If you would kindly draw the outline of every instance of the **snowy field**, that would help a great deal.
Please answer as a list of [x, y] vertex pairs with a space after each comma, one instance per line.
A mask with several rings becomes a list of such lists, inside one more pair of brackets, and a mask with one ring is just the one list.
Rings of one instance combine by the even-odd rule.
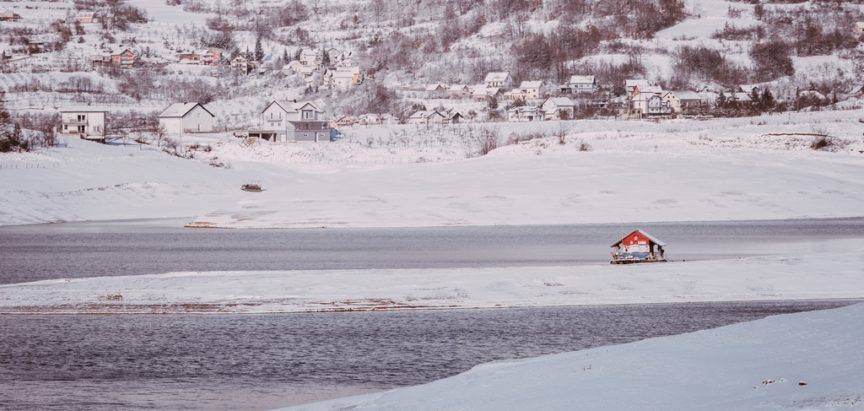
[[51, 280], [0, 286], [0, 313], [158, 313], [223, 312], [246, 313], [415, 309], [442, 309], [656, 303], [864, 298], [864, 240], [833, 240], [791, 247], [783, 254], [738, 259], [625, 266], [597, 265], [555, 267], [519, 267], [495, 268], [241, 272], [174, 273], [150, 275]]
[[[187, 136], [179, 142], [186, 146], [197, 141], [211, 147], [210, 152], [197, 151], [193, 160], [177, 158], [139, 145], [104, 145], [70, 139], [67, 146], [29, 153], [0, 155], [0, 225], [69, 221], [187, 217], [195, 226], [233, 228], [383, 227], [474, 225], [608, 223], [639, 221], [698, 221], [843, 217], [862, 216], [860, 204], [864, 203], [864, 122], [864, 109], [707, 121], [677, 120], [658, 122], [600, 120], [526, 124], [500, 123], [426, 129], [415, 126], [398, 126], [345, 129], [346, 138], [336, 143], [273, 144], [261, 141], [250, 143], [225, 135]], [[484, 128], [499, 135], [499, 148], [484, 156], [477, 156], [478, 138]], [[836, 137], [830, 151], [811, 150], [814, 130]], [[245, 182], [262, 184], [263, 193], [246, 193], [238, 190]], [[566, 144], [559, 144], [558, 133], [564, 132]]]
[[864, 406], [864, 353], [860, 346], [864, 333], [864, 304], [844, 308], [771, 317], [761, 320], [676, 336], [656, 338], [632, 343], [514, 361], [505, 361], [480, 365], [465, 373], [423, 385], [291, 408], [295, 410], [499, 410], [507, 409], [583, 410], [803, 410], [818, 411], [861, 410]]

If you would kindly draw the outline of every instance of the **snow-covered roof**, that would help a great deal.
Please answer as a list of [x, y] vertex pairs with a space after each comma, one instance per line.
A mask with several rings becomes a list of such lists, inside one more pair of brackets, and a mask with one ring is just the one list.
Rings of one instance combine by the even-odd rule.
[[745, 84], [739, 86], [742, 91], [748, 93], [748, 94], [752, 93], [753, 89], [757, 89], [761, 87], [759, 85], [751, 84]]
[[645, 87], [639, 86], [639, 89], [640, 93], [645, 94], [660, 94], [663, 92], [662, 87], [655, 85], [646, 85]]
[[740, 102], [751, 102], [752, 100], [749, 93], [739, 92], [735, 92], [737, 93], [732, 93], [732, 95], [728, 98], [733, 98]]
[[591, 75], [574, 75], [570, 77], [569, 84], [593, 84], [595, 81], [595, 76]]
[[461, 92], [470, 89], [468, 86], [463, 84], [464, 85], [452, 85], [447, 89], [450, 91], [457, 91]]
[[307, 106], [311, 106], [315, 111], [319, 112], [323, 112], [315, 103], [308, 101], [290, 101], [290, 102], [274, 100], [267, 105], [262, 112], [267, 110], [274, 104], [281, 108], [285, 113], [297, 112]]
[[820, 92], [815, 90], [804, 90], [799, 93], [800, 96], [806, 96], [814, 98], [822, 99], [826, 99], [826, 96]]
[[542, 87], [542, 81], [522, 81], [519, 88], [524, 89], [538, 89]]
[[625, 82], [625, 87], [629, 89], [630, 88], [638, 86], [641, 90], [642, 89], [649, 86], [649, 82], [647, 80], [643, 79], [626, 79]]
[[550, 97], [544, 102], [544, 106], [549, 101], [557, 107], [572, 107], [576, 104], [570, 99], [566, 97]]
[[502, 82], [506, 81], [509, 77], [509, 72], [489, 72], [485, 78], [484, 82]]
[[494, 96], [500, 93], [501, 88], [495, 87], [487, 87], [481, 86], [473, 89], [472, 95], [477, 96]]
[[439, 84], [431, 84], [426, 86], [425, 91], [435, 91], [439, 89], [443, 89], [444, 87], [443, 85]]
[[216, 117], [205, 106], [199, 103], [174, 103], [164, 110], [158, 117], [163, 118], [181, 118], [186, 116], [190, 112], [197, 106], [199, 106], [205, 111], [213, 117]]

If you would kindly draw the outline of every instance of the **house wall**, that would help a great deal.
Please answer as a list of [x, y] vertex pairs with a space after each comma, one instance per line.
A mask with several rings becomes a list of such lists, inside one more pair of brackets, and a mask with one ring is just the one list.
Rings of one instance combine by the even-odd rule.
[[177, 136], [183, 134], [182, 123], [182, 118], [165, 118], [159, 117], [159, 123], [160, 127], [164, 128], [166, 134], [168, 135]]
[[271, 104], [260, 116], [262, 129], [285, 131], [288, 118], [288, 113], [283, 110], [278, 104]]
[[214, 118], [205, 110], [201, 106], [197, 106], [182, 118], [182, 128], [183, 132], [212, 132], [214, 129]]
[[[104, 112], [63, 112], [61, 115], [61, 124], [58, 133], [69, 136], [81, 136], [82, 134], [87, 138], [104, 138], [106, 133], [105, 127], [106, 123]], [[79, 120], [79, 116], [83, 116], [83, 120]], [[79, 129], [83, 125], [83, 132]]]
[[620, 243], [622, 251], [631, 253], [634, 257], [641, 258], [646, 258], [651, 250], [651, 241], [641, 233], [637, 231], [629, 235]]
[[595, 90], [595, 85], [590, 83], [575, 83], [570, 85], [570, 86], [574, 93], [593, 93]]
[[675, 96], [670, 94], [668, 94], [663, 98], [669, 105], [673, 113], [680, 113], [682, 110], [681, 103], [679, 99]]
[[287, 135], [288, 141], [307, 142], [328, 142], [330, 138], [330, 127], [326, 121], [301, 121], [292, 123], [292, 129]]

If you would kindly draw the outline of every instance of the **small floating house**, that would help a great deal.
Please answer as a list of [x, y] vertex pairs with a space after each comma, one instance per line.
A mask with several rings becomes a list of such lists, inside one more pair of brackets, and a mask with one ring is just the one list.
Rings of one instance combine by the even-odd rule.
[[644, 231], [637, 229], [613, 244], [612, 243], [611, 262], [613, 264], [645, 263], [650, 262], [665, 262], [664, 249], [666, 244], [655, 237]]

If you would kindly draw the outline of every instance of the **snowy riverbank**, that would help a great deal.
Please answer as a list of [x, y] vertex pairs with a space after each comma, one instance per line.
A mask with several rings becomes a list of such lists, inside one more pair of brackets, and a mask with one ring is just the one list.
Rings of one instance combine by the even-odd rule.
[[626, 266], [594, 265], [558, 267], [519, 267], [497, 268], [302, 271], [267, 272], [224, 272], [182, 273], [52, 280], [0, 286], [0, 313], [156, 313], [223, 312], [246, 313], [414, 309], [445, 309], [685, 302], [864, 298], [864, 243], [860, 240], [833, 240], [823, 243], [824, 249], [835, 250], [804, 255], [778, 255], [727, 260], [680, 262]]
[[[176, 158], [144, 146], [110, 146], [74, 140], [68, 146], [29, 153], [0, 155], [0, 225], [113, 219], [194, 217], [189, 222], [202, 227], [247, 228], [369, 227], [537, 224], [569, 224], [630, 221], [699, 221], [841, 217], [860, 216], [864, 195], [864, 153], [862, 110], [703, 121], [681, 120], [658, 122], [595, 120], [530, 124], [506, 123], [463, 125], [453, 128], [425, 129], [414, 126], [371, 127], [345, 131], [350, 136], [341, 142], [321, 144], [247, 144], [227, 135], [187, 136], [183, 142], [210, 145], [210, 152], [198, 151], [194, 160]], [[501, 147], [482, 157], [466, 158], [471, 150], [465, 135], [490, 127], [501, 137]], [[834, 152], [811, 150], [809, 133], [816, 127], [838, 137]], [[239, 189], [245, 182], [262, 184], [264, 193], [245, 193]], [[532, 137], [544, 137], [505, 146], [507, 140]], [[559, 144], [557, 132], [566, 133], [566, 145]]]
[[632, 343], [514, 361], [505, 361], [481, 365], [465, 373], [423, 385], [297, 407], [290, 410], [440, 410], [451, 409], [492, 410], [518, 409], [569, 410], [725, 410], [860, 410], [864, 405], [864, 354], [860, 348], [864, 335], [864, 303], [838, 309], [777, 316], [751, 322], [676, 336], [656, 338]]

